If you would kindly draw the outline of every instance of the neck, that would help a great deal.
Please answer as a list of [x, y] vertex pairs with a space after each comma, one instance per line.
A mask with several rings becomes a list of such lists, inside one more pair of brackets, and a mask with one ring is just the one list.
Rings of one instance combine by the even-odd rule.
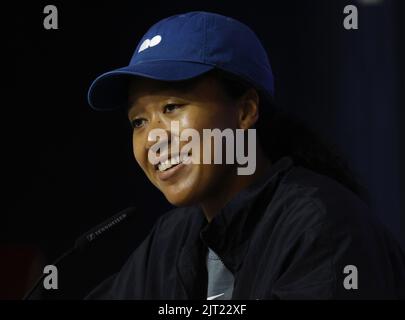
[[262, 152], [258, 152], [257, 157], [256, 168], [255, 172], [251, 175], [236, 175], [236, 168], [230, 173], [230, 177], [225, 181], [224, 180], [224, 185], [220, 188], [220, 192], [215, 192], [215, 194], [205, 199], [200, 204], [200, 205], [209, 223], [231, 199], [238, 193], [253, 183], [270, 169], [271, 165], [270, 161]]

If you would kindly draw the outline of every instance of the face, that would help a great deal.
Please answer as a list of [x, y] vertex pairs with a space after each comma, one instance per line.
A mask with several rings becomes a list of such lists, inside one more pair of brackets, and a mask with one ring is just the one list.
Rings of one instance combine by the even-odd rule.
[[[148, 151], [157, 141], [148, 141], [148, 135], [152, 129], [162, 129], [166, 131], [169, 139], [168, 143], [169, 147], [168, 153], [170, 158], [170, 134], [177, 134], [171, 132], [171, 121], [178, 121], [180, 132], [184, 129], [189, 128], [197, 130], [202, 138], [203, 129], [212, 129], [217, 128], [221, 130], [227, 128], [236, 129], [238, 125], [238, 110], [234, 101], [226, 96], [219, 82], [212, 76], [203, 76], [191, 86], [172, 85], [158, 81], [147, 79], [137, 79], [132, 81], [129, 91], [129, 101], [130, 105], [128, 116], [133, 128], [133, 150], [135, 159], [151, 182], [162, 192], [170, 203], [177, 206], [182, 206], [194, 204], [201, 202], [206, 198], [216, 194], [222, 189], [225, 181], [229, 181], [235, 173], [234, 165], [228, 164], [213, 164], [213, 152], [211, 152], [211, 164], [196, 163], [180, 164], [162, 172], [148, 160]], [[180, 142], [180, 151], [188, 141]], [[200, 160], [204, 149], [200, 148]], [[189, 154], [192, 158], [194, 154]]]

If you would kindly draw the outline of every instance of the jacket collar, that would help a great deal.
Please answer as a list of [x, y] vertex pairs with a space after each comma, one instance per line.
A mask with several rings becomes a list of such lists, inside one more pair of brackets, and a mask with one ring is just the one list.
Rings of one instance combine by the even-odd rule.
[[[294, 163], [290, 157], [283, 157], [271, 166], [267, 173], [248, 187], [244, 189], [234, 196], [214, 218], [208, 223], [201, 208], [195, 207], [194, 217], [187, 240], [181, 251], [177, 265], [183, 287], [187, 294], [188, 298], [197, 299], [204, 298], [206, 291], [207, 276], [205, 267], [204, 258], [208, 247], [215, 251], [230, 271], [235, 274], [239, 269], [246, 253], [252, 232], [269, 204], [280, 180], [281, 175], [290, 169]], [[197, 277], [200, 281], [194, 281]]]
[[247, 249], [250, 237], [256, 225], [260, 220], [266, 208], [269, 204], [277, 187], [281, 174], [285, 172], [292, 167], [293, 163], [292, 159], [288, 157], [284, 157], [272, 165], [265, 175], [261, 177], [252, 184], [235, 195], [210, 222], [205, 225], [200, 232], [200, 237], [203, 242], [218, 254], [230, 271], [236, 272], [239, 268]]

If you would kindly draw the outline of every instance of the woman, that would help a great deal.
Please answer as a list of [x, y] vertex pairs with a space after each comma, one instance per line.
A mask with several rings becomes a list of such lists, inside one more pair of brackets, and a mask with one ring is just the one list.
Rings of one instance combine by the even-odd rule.
[[[230, 18], [206, 12], [191, 12], [165, 19], [152, 26], [139, 43], [128, 66], [102, 75], [94, 81], [89, 91], [89, 102], [94, 109], [127, 108], [129, 120], [133, 127], [133, 147], [135, 159], [149, 179], [176, 208], [161, 217], [145, 240], [135, 251], [121, 270], [90, 293], [88, 299], [341, 299], [396, 298], [405, 296], [404, 256], [395, 241], [370, 215], [368, 207], [359, 197], [360, 191], [355, 181], [340, 162], [314, 134], [291, 121], [272, 104], [274, 94], [273, 77], [266, 53], [256, 36], [248, 27]], [[188, 128], [202, 137], [206, 129], [217, 129], [221, 132], [244, 132], [231, 142], [234, 148], [221, 143], [212, 145], [213, 137], [195, 143], [196, 148], [182, 152], [190, 140], [178, 138]], [[238, 174], [239, 163], [214, 160], [216, 150], [223, 156], [235, 155], [237, 147], [247, 147], [248, 158], [254, 162], [254, 170], [249, 174]], [[246, 139], [251, 131], [257, 129], [257, 139]], [[173, 153], [175, 143], [181, 151]]]

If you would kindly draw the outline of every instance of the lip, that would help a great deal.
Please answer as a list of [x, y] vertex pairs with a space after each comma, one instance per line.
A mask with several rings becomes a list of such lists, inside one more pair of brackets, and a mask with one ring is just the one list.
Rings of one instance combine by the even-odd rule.
[[[174, 155], [180, 156], [180, 160], [181, 159], [186, 156], [190, 157], [191, 155], [191, 153], [187, 154], [188, 153], [184, 153], [178, 154], [180, 153], [170, 154], [166, 153], [161, 155], [156, 159], [157, 161], [157, 163], [165, 161], [169, 159], [170, 160]], [[157, 168], [157, 164], [156, 163], [155, 168]]]
[[187, 166], [187, 164], [183, 163], [181, 163], [165, 171], [161, 172], [159, 170], [155, 171], [157, 172], [157, 177], [162, 181], [166, 181], [168, 180], [179, 173], [179, 172]]

